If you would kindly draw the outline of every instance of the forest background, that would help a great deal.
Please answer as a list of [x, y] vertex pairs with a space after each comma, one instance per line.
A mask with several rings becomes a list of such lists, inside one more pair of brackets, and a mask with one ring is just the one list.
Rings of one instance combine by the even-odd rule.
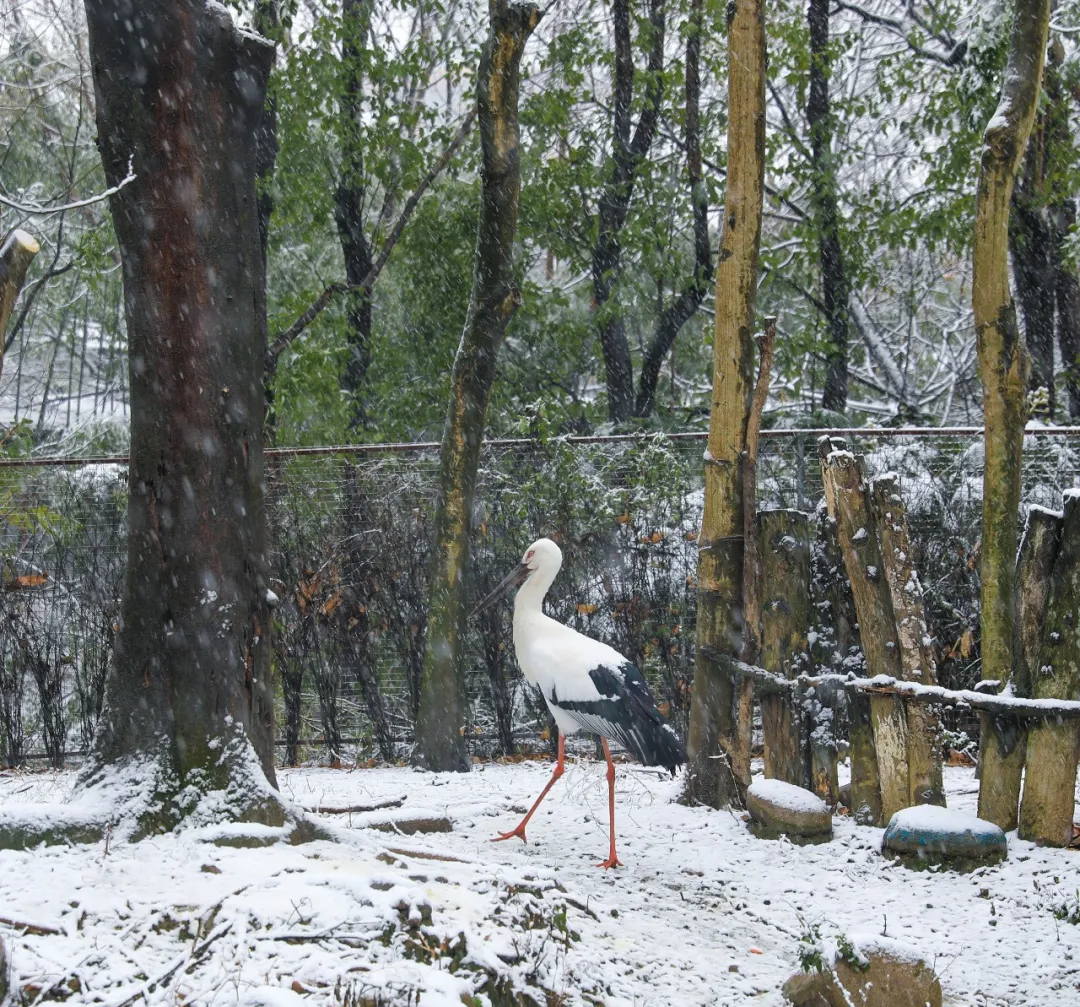
[[[979, 423], [980, 399], [970, 295], [970, 259], [978, 149], [1000, 87], [1009, 27], [1006, 5], [875, 0], [865, 4], [770, 3], [766, 197], [758, 310], [779, 316], [779, 339], [765, 426]], [[279, 43], [271, 87], [276, 120], [277, 163], [260, 182], [269, 222], [268, 285], [271, 344], [267, 365], [273, 443], [291, 445], [438, 439], [445, 413], [450, 365], [465, 319], [478, 208], [478, 143], [471, 116], [471, 79], [484, 33], [483, 5], [464, 3], [290, 0], [231, 6]], [[523, 300], [508, 333], [489, 414], [489, 434], [605, 432], [614, 429], [700, 430], [708, 418], [712, 353], [712, 269], [724, 196], [726, 113], [724, 8], [711, 0], [567, 1], [551, 5], [526, 53], [522, 91], [522, 193], [517, 258]], [[18, 422], [7, 449], [92, 454], [123, 447], [126, 436], [126, 355], [119, 257], [106, 202], [93, 121], [93, 94], [82, 4], [71, 0], [5, 0], [0, 15], [0, 227], [30, 229], [43, 245], [23, 302], [9, 327], [0, 394], [4, 420]], [[1039, 116], [1016, 189], [1010, 231], [1013, 282], [1032, 360], [1030, 406], [1034, 418], [1061, 422], [1080, 413], [1075, 371], [1080, 322], [1075, 250], [1080, 4], [1056, 4]], [[700, 16], [700, 94], [686, 75], [687, 36]], [[421, 199], [408, 198], [437, 173]]]

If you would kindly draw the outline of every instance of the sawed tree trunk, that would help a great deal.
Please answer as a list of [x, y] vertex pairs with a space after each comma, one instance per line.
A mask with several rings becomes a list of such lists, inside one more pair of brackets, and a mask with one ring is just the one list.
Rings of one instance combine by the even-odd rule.
[[[836, 518], [838, 537], [850, 581], [860, 628], [860, 635], [869, 676], [883, 675], [904, 678], [890, 593], [884, 577], [880, 548], [867, 498], [863, 468], [858, 458], [846, 451], [833, 451], [823, 460], [823, 474], [830, 513]], [[893, 697], [872, 697], [869, 703], [883, 822], [909, 803], [908, 732], [902, 701]]]
[[436, 514], [428, 630], [416, 738], [416, 759], [428, 769], [469, 771], [470, 763], [463, 735], [468, 713], [462, 653], [466, 613], [468, 552], [475, 487], [486, 414], [498, 353], [508, 324], [522, 297], [513, 278], [513, 243], [517, 225], [520, 172], [518, 112], [519, 67], [525, 44], [542, 16], [535, 4], [489, 0], [490, 35], [482, 53], [477, 79], [482, 156], [482, 199], [474, 262], [473, 286], [464, 331], [453, 365], [450, 400], [442, 440], [440, 460], [440, 494]]
[[[1002, 685], [1013, 695], [1024, 698], [1031, 697], [1031, 684], [1037, 672], [1052, 572], [1060, 544], [1062, 515], [1034, 506], [1029, 513], [1017, 560], [1017, 626], [1019, 635], [1015, 666], [1011, 681]], [[985, 713], [981, 717], [981, 768], [978, 815], [1007, 831], [1017, 828], [1019, 803], [1027, 742], [1027, 722], [1019, 718]]]
[[763, 0], [736, 0], [728, 6], [729, 70], [728, 175], [722, 239], [716, 278], [716, 330], [710, 427], [705, 469], [705, 507], [699, 540], [697, 629], [694, 689], [690, 717], [686, 799], [716, 808], [742, 801], [749, 779], [741, 777], [737, 763], [744, 727], [740, 722], [746, 704], [738, 703], [737, 678], [731, 660], [739, 658], [743, 645], [744, 507], [755, 503], [744, 499], [742, 459], [746, 443], [752, 392], [754, 305], [757, 285], [765, 159], [765, 73], [766, 53]]
[[[1044, 629], [1031, 683], [1032, 696], [1037, 699], [1080, 699], [1080, 495], [1080, 491], [1072, 490], [1066, 494], [1059, 546], [1050, 581]], [[1077, 762], [1080, 751], [1080, 725], [1074, 720], [1049, 719], [1032, 722], [1028, 730], [1024, 789], [1019, 818], [1019, 836], [1041, 845], [1067, 847], [1072, 842]]]
[[[926, 617], [921, 584], [912, 557], [912, 548], [898, 476], [891, 474], [873, 480], [870, 487], [870, 504], [879, 541], [884, 578], [889, 590], [904, 680], [936, 686], [936, 662]], [[907, 703], [905, 707], [908, 744], [908, 804], [946, 805], [942, 772], [940, 719], [938, 709], [934, 704]]]
[[30, 265], [40, 249], [38, 242], [23, 230], [15, 229], [7, 238], [0, 250], [0, 374], [2, 374], [3, 361], [6, 344], [5, 333], [17, 298], [24, 284]]

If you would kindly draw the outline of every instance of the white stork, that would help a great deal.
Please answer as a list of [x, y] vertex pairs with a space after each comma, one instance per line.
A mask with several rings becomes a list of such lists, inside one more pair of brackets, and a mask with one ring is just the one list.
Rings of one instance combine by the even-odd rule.
[[671, 727], [663, 721], [644, 677], [626, 658], [607, 645], [584, 636], [543, 614], [542, 603], [562, 564], [562, 553], [555, 541], [543, 537], [529, 547], [520, 563], [477, 608], [479, 612], [519, 585], [515, 601], [513, 631], [516, 657], [526, 679], [540, 690], [559, 729], [557, 762], [551, 778], [517, 828], [495, 838], [496, 842], [517, 836], [526, 841], [525, 827], [552, 786], [564, 771], [565, 735], [584, 730], [600, 736], [607, 763], [610, 821], [610, 849], [608, 858], [597, 866], [608, 868], [620, 866], [615, 847], [614, 769], [607, 738], [617, 741], [646, 766], [662, 765], [673, 773], [687, 758], [684, 746]]

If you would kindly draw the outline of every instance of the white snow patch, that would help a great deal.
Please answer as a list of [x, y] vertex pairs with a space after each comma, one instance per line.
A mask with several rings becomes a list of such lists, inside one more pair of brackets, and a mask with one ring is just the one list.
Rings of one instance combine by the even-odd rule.
[[807, 813], [824, 812], [828, 810], [825, 802], [810, 790], [777, 779], [758, 779], [748, 789], [748, 793], [777, 806], [793, 811]]
[[931, 805], [921, 805], [902, 809], [894, 814], [890, 822], [890, 828], [894, 826], [909, 829], [961, 836], [968, 834], [977, 835], [995, 835], [1001, 831], [996, 825], [966, 813], [950, 808]]

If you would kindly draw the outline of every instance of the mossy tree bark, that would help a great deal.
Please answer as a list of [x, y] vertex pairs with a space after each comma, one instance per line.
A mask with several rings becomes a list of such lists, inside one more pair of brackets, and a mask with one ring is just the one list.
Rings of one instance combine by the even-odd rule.
[[1015, 642], [1015, 569], [1020, 499], [1023, 428], [1025, 424], [1028, 358], [1017, 324], [1015, 305], [1009, 289], [1009, 212], [1017, 170], [1022, 160], [1038, 102], [1047, 40], [1050, 0], [1016, 0], [1004, 81], [997, 110], [985, 130], [977, 192], [972, 297], [983, 398], [984, 424], [984, 490], [981, 547], [980, 648], [984, 678], [1007, 682], [1013, 670]]
[[[1017, 559], [1017, 623], [1018, 631], [1017, 652], [1010, 690], [1013, 695], [1024, 698], [1031, 696], [1031, 684], [1037, 672], [1053, 567], [1060, 546], [1061, 514], [1034, 507], [1029, 512]], [[979, 817], [992, 822], [1007, 831], [1017, 828], [1019, 802], [1027, 742], [1027, 722], [1021, 718], [983, 713], [981, 717], [981, 771], [978, 810]]]
[[24, 284], [29, 267], [40, 249], [38, 242], [30, 235], [24, 231], [15, 228], [0, 249], [0, 374], [2, 374], [4, 354], [6, 347], [5, 334], [15, 303]]
[[518, 117], [519, 68], [524, 47], [542, 16], [535, 4], [489, 0], [490, 33], [478, 67], [477, 86], [482, 157], [482, 192], [472, 291], [464, 332], [453, 364], [450, 401], [442, 438], [440, 462], [440, 494], [436, 514], [428, 629], [416, 735], [416, 759], [430, 770], [469, 771], [470, 763], [463, 735], [468, 714], [462, 653], [466, 613], [468, 552], [475, 487], [485, 420], [498, 354], [509, 322], [521, 299], [513, 275], [513, 245], [517, 223], [521, 171]]
[[696, 660], [688, 746], [687, 799], [716, 807], [742, 802], [749, 779], [740, 777], [736, 761], [744, 732], [732, 660], [739, 657], [744, 647], [743, 592], [744, 506], [755, 506], [744, 498], [742, 462], [751, 410], [754, 310], [758, 271], [765, 155], [765, 68], [764, 0], [736, 0], [728, 6], [728, 173], [722, 238], [716, 277], [716, 328], [708, 452], [705, 470], [705, 507], [699, 543]]
[[[762, 624], [760, 663], [767, 670], [791, 679], [810, 671], [808, 642], [810, 607], [810, 547], [808, 514], [793, 510], [771, 510], [758, 513], [761, 564]], [[806, 752], [807, 741], [802, 714], [790, 694], [774, 694], [760, 697], [764, 739], [764, 770], [766, 778], [776, 778], [800, 786], [807, 785]]]
[[264, 488], [262, 361], [266, 338], [265, 288], [256, 193], [256, 145], [274, 47], [257, 35], [237, 29], [224, 9], [194, 0], [86, 0], [99, 144], [108, 184], [115, 187], [133, 169], [136, 179], [110, 197], [123, 266], [131, 383], [131, 429], [128, 557], [115, 659], [92, 757], [82, 776], [83, 787], [106, 786], [127, 772], [143, 780], [144, 795], [124, 812], [136, 835], [171, 827], [199, 806], [200, 796], [215, 791], [209, 813], [281, 825], [289, 814], [275, 792]]
[[[891, 599], [904, 680], [936, 686], [936, 661], [927, 623], [921, 585], [912, 558], [913, 553], [899, 480], [894, 474], [873, 480], [870, 489], [870, 502], [879, 541], [884, 577]], [[909, 703], [905, 705], [908, 734], [908, 800], [911, 805], [925, 804], [946, 805], [942, 774], [940, 716], [934, 704]]]
[[[1042, 845], [1067, 847], [1072, 840], [1077, 762], [1080, 751], [1080, 727], [1075, 720], [1049, 719], [1031, 723], [1028, 731], [1024, 790], [1019, 814], [1019, 836]], [[1031, 682], [1031, 689], [1034, 699], [1080, 699], [1080, 581], [1080, 491], [1073, 490], [1066, 496], [1059, 548], [1051, 576], [1044, 629], [1038, 659]]]

